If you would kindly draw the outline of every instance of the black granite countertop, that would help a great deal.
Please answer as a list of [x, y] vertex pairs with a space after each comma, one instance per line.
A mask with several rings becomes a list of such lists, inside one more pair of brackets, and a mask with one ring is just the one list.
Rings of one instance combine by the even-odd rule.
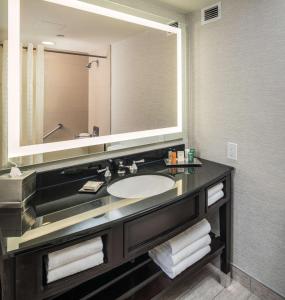
[[[172, 175], [176, 183], [174, 188], [162, 194], [140, 200], [128, 199], [122, 199], [112, 196], [107, 193], [107, 183], [95, 194], [86, 194], [78, 193], [78, 191], [87, 180], [86, 178], [73, 181], [55, 186], [47, 187], [38, 191], [31, 200], [27, 203], [23, 209], [8, 209], [0, 211], [3, 250], [6, 255], [13, 255], [28, 251], [40, 247], [61, 243], [89, 233], [105, 229], [117, 222], [120, 222], [167, 204], [195, 193], [202, 188], [213, 183], [230, 172], [233, 168], [228, 166], [209, 161], [202, 160], [204, 166], [184, 169], [166, 169], [163, 159], [146, 165], [139, 168], [138, 174], [151, 173], [158, 173]], [[116, 175], [111, 181], [116, 180]]]

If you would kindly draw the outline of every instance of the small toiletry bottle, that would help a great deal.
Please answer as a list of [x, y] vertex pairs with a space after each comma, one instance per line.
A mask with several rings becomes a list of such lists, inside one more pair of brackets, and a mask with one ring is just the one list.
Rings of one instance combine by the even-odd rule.
[[184, 162], [184, 151], [177, 151], [177, 161], [180, 162]]
[[188, 159], [189, 151], [190, 151], [188, 147], [186, 150], [185, 148], [185, 160], [188, 161]]
[[193, 163], [194, 161], [195, 153], [195, 149], [194, 148], [190, 148], [190, 150], [188, 154], [188, 161], [189, 163]]
[[172, 153], [171, 162], [172, 164], [176, 164], [176, 160], [177, 156], [175, 149], [173, 149]]
[[168, 154], [168, 158], [169, 164], [172, 160], [172, 150], [173, 149], [169, 148]]

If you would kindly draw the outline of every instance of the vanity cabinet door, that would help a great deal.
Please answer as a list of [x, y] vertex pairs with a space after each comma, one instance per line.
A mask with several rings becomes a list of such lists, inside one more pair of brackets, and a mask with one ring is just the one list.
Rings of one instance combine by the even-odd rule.
[[149, 250], [156, 245], [161, 243], [179, 233], [189, 226], [189, 222], [198, 217], [199, 209], [199, 198], [197, 194], [196, 196], [190, 198], [186, 198], [148, 214], [125, 223], [124, 226], [124, 253], [125, 257], [135, 256], [138, 253]]

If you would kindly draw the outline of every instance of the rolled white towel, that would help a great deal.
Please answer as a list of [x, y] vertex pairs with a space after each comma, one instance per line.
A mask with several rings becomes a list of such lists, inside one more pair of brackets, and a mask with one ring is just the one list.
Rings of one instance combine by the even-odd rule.
[[210, 206], [219, 200], [223, 198], [224, 194], [225, 193], [221, 190], [217, 192], [210, 197], [208, 197], [208, 206]]
[[86, 241], [80, 243], [48, 254], [47, 270], [51, 270], [80, 259], [84, 258], [90, 255], [95, 254], [102, 251], [103, 247], [102, 238], [100, 237], [96, 237], [96, 238]]
[[205, 247], [197, 251], [190, 256], [186, 258], [179, 263], [174, 266], [169, 266], [162, 263], [164, 262], [159, 261], [156, 256], [152, 256], [150, 253], [150, 255], [155, 263], [172, 279], [174, 278], [189, 267], [201, 259], [211, 251], [210, 245]]
[[165, 251], [169, 252], [172, 256], [178, 252], [197, 240], [209, 233], [211, 229], [211, 227], [209, 223], [206, 219], [204, 219], [199, 222], [173, 238], [165, 242]]
[[215, 194], [216, 193], [222, 190], [224, 185], [222, 184], [224, 183], [220, 183], [216, 185], [209, 189], [208, 190], [208, 198]]
[[209, 233], [196, 241], [192, 243], [175, 254], [174, 255], [170, 255], [165, 246], [165, 244], [160, 245], [157, 247], [151, 250], [150, 252], [153, 256], [151, 257], [156, 256], [159, 261], [163, 261], [164, 263], [165, 264], [169, 266], [173, 266], [177, 264], [186, 258], [202, 248], [203, 248], [211, 243], [211, 239], [209, 235]]
[[59, 267], [48, 271], [47, 274], [47, 282], [50, 283], [55, 281], [66, 277], [99, 265], [103, 263], [103, 260], [104, 256], [102, 250], [101, 252], [94, 254], [91, 255], [84, 258]]

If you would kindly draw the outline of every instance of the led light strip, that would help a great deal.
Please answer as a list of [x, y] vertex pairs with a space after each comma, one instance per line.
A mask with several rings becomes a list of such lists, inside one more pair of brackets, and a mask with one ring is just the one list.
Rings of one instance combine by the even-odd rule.
[[144, 26], [169, 32], [176, 33], [179, 31], [179, 28], [167, 25], [146, 19], [135, 16], [129, 14], [106, 8], [92, 4], [83, 1], [75, 0], [44, 0], [44, 1], [56, 4], [73, 8], [80, 10], [97, 14], [105, 16], [124, 21]]

